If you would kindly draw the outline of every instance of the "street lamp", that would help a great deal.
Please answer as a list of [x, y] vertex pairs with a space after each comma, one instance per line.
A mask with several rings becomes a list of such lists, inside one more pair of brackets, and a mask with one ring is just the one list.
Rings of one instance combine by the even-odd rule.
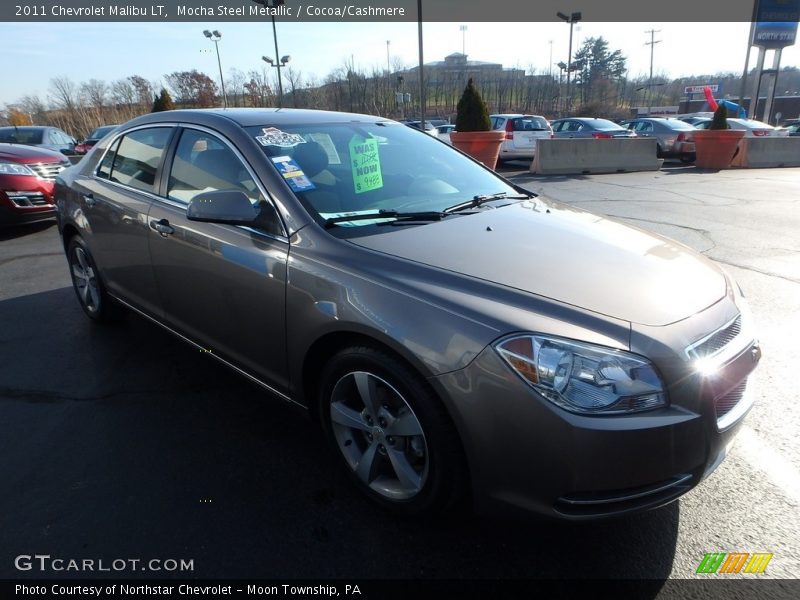
[[[277, 68], [279, 93], [279, 108], [282, 108], [283, 96], [281, 70], [291, 58], [287, 55], [281, 57], [279, 62], [279, 53], [274, 10], [270, 12], [272, 24], [275, 49], [275, 61], [262, 55], [262, 60]], [[285, 4], [285, 0], [250, 0], [265, 7], [274, 9]]]
[[569, 113], [571, 109], [571, 82], [572, 58], [571, 54], [572, 48], [573, 28], [574, 24], [580, 21], [582, 17], [582, 12], [572, 12], [569, 16], [561, 12], [557, 12], [558, 17], [570, 25], [569, 46], [567, 66], [567, 112]]
[[276, 63], [271, 57], [262, 56], [262, 60], [268, 63], [269, 65], [278, 69], [279, 100], [278, 106], [282, 108], [283, 97], [282, 82], [281, 77], [281, 73], [280, 69], [286, 66], [286, 65], [291, 59], [290, 55], [285, 55], [280, 58], [280, 62]]
[[204, 36], [215, 43], [216, 52], [218, 61], [220, 79], [223, 96], [224, 107], [227, 108], [228, 104], [225, 89], [218, 44], [221, 38], [221, 33], [217, 30], [212, 31], [204, 30], [203, 32]]
[[[560, 68], [559, 75], [559, 105], [561, 108], [561, 96], [563, 84], [563, 75], [565, 70], [568, 70], [568, 66], [562, 61], [555, 64]], [[563, 115], [558, 115], [561, 116]]]

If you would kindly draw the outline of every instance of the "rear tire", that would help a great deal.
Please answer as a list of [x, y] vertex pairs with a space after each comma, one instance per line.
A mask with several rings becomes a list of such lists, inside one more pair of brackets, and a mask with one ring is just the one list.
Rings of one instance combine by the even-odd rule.
[[69, 240], [67, 247], [67, 257], [73, 286], [82, 309], [89, 318], [96, 322], [107, 323], [119, 321], [124, 315], [122, 307], [109, 296], [100, 277], [96, 264], [85, 242], [78, 234]]
[[462, 501], [466, 495], [466, 468], [460, 441], [444, 407], [418, 373], [386, 351], [368, 346], [355, 346], [341, 350], [329, 360], [322, 372], [319, 401], [320, 420], [326, 436], [340, 463], [362, 493], [388, 510], [405, 515], [431, 515], [440, 513]]

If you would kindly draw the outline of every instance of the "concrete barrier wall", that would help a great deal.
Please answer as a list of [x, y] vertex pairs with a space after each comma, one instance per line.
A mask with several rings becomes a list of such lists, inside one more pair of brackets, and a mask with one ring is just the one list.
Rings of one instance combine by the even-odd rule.
[[791, 167], [800, 166], [800, 137], [744, 137], [739, 144], [739, 150], [731, 163], [731, 167], [746, 168]]
[[543, 175], [556, 174], [584, 174], [655, 170], [659, 170], [664, 160], [657, 158], [657, 143], [655, 138], [612, 139], [556, 139], [538, 139], [535, 156], [530, 168], [530, 172]]

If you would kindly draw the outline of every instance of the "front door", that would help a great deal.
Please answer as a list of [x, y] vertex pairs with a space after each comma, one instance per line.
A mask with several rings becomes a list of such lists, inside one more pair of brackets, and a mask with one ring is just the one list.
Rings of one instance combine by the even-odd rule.
[[[225, 359], [282, 392], [288, 391], [286, 355], [285, 300], [286, 272], [289, 246], [276, 211], [243, 158], [221, 137], [205, 130], [185, 128], [181, 131], [166, 183], [166, 197], [153, 203], [149, 216], [150, 253], [166, 321], [207, 351]], [[245, 192], [253, 203], [261, 208], [261, 219], [258, 227], [245, 227], [189, 221], [186, 216], [186, 206], [196, 194], [213, 190], [237, 190]]]

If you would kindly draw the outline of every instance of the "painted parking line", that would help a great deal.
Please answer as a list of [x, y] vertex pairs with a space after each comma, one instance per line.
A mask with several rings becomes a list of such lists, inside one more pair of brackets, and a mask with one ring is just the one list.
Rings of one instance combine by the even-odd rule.
[[757, 470], [765, 474], [770, 481], [794, 501], [800, 503], [800, 473], [795, 466], [767, 443], [761, 439], [755, 431], [745, 425], [737, 435], [735, 443], [735, 452]]

